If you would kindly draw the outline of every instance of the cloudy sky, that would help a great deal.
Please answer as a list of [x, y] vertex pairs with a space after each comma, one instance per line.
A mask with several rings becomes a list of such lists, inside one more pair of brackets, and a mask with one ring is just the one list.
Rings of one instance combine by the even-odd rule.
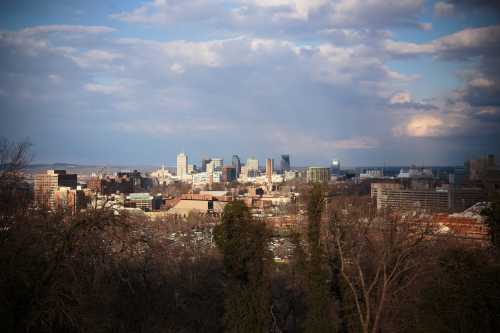
[[500, 153], [500, 6], [498, 1], [476, 0], [447, 0], [438, 2], [419, 0], [229, 0], [81, 1], [55, 0], [47, 1], [1, 0], [0, 8], [0, 135], [15, 141], [28, 136], [34, 145], [35, 161], [113, 164], [174, 164], [176, 153], [185, 150], [196, 165], [202, 156], [219, 156], [228, 160], [234, 152], [244, 159], [253, 154], [261, 159], [289, 152], [293, 165], [326, 164], [333, 158], [340, 158], [343, 165], [460, 164], [465, 159], [488, 153]]

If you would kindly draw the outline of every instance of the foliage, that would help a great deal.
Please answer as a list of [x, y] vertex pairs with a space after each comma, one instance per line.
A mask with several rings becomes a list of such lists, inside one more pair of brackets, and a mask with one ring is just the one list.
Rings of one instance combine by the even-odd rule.
[[312, 190], [308, 203], [307, 210], [308, 215], [307, 238], [309, 254], [307, 265], [306, 296], [307, 310], [306, 319], [304, 325], [304, 332], [329, 332], [333, 330], [333, 323], [331, 313], [331, 299], [328, 288], [328, 281], [329, 277], [325, 260], [325, 256], [321, 240], [321, 223], [324, 210], [323, 186], [319, 185], [315, 185]]
[[224, 326], [227, 332], [264, 332], [269, 329], [271, 318], [271, 299], [268, 272], [270, 257], [268, 246], [270, 234], [264, 223], [253, 219], [247, 207], [240, 200], [227, 204], [222, 215], [221, 224], [215, 228], [215, 241], [224, 256], [223, 260], [226, 277]]
[[430, 285], [423, 289], [419, 304], [419, 322], [418, 331], [423, 332], [500, 332], [500, 265], [485, 253], [477, 250], [469, 250], [458, 248], [452, 248], [444, 252], [440, 257], [438, 268]]

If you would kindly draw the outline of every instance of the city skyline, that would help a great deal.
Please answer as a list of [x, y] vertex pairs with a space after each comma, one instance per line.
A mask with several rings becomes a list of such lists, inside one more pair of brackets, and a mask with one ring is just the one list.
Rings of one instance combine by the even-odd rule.
[[0, 98], [1, 110], [0, 134], [13, 142], [28, 137], [33, 144], [34, 163], [119, 164], [174, 165], [176, 153], [184, 151], [197, 163], [205, 156], [218, 156], [229, 162], [234, 153], [244, 160], [254, 155], [261, 163], [271, 156], [278, 163], [280, 154], [290, 154], [294, 166], [329, 165], [332, 159], [339, 159], [343, 166], [381, 165], [460, 165], [462, 161], [490, 153], [500, 155], [500, 78], [498, 54], [500, 47], [499, 5], [493, 2], [409, 0], [405, 1], [311, 0], [204, 0], [193, 2], [175, 0], [127, 1], [75, 1], [71, 6], [65, 1], [3, 1], [0, 5]]

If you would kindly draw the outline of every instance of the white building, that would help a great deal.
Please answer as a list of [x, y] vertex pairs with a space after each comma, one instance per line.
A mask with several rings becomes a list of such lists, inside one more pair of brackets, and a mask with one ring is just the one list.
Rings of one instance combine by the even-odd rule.
[[222, 170], [223, 164], [223, 159], [221, 158], [213, 158], [212, 157], [211, 162], [213, 165], [214, 171], [218, 171]]
[[177, 155], [177, 176], [179, 179], [183, 179], [188, 173], [188, 157], [185, 153], [181, 153]]
[[298, 177], [298, 175], [297, 171], [285, 171], [284, 174], [284, 180], [286, 181], [294, 179]]
[[174, 178], [174, 177], [162, 164], [162, 168], [158, 169], [150, 174], [150, 175], [158, 181], [158, 184], [163, 185], [167, 185], [173, 182]]
[[419, 168], [412, 166], [411, 168], [407, 170], [403, 169], [400, 170], [400, 172], [397, 177], [400, 178], [433, 178], [433, 174], [432, 169], [428, 168]]
[[381, 178], [384, 176], [383, 171], [384, 170], [377, 169], [373, 169], [371, 170], [367, 170], [363, 173], [360, 173], [360, 179], [368, 179], [377, 178]]
[[252, 158], [248, 158], [245, 165], [247, 169], [245, 170], [250, 171], [258, 171], [259, 169], [259, 162], [257, 158], [251, 157]]
[[210, 177], [212, 183], [220, 183], [222, 175], [222, 172], [218, 171], [213, 171], [215, 172], [204, 172], [196, 173], [192, 175], [192, 182], [194, 186], [200, 185], [204, 185], [210, 183]]

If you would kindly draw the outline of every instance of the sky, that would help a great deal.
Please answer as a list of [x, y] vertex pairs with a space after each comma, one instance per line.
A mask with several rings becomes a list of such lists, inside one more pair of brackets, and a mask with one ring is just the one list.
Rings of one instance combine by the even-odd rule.
[[176, 154], [184, 150], [192, 163], [199, 165], [202, 157], [223, 157], [229, 164], [232, 154], [238, 154], [243, 161], [250, 156], [278, 159], [280, 154], [290, 154], [292, 165], [328, 165], [332, 159], [339, 159], [344, 166], [381, 165], [461, 165], [464, 160], [492, 153], [500, 155], [500, 2], [484, 0], [157, 0], [137, 1], [1, 0], [0, 5], [0, 136], [16, 142], [27, 138], [33, 142], [34, 162], [49, 163], [174, 165]]

